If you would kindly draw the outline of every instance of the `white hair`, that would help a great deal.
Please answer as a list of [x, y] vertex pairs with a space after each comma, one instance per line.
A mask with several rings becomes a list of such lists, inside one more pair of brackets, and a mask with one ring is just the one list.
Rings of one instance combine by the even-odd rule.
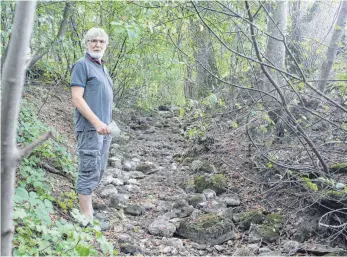
[[99, 36], [104, 37], [107, 43], [108, 43], [108, 36], [104, 30], [105, 29], [99, 28], [94, 27], [94, 28], [89, 29], [85, 35], [84, 38], [85, 45], [88, 41], [94, 39]]

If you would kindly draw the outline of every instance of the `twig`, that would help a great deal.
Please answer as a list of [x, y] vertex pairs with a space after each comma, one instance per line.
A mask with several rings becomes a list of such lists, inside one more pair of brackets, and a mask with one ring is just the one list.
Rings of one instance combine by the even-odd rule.
[[27, 156], [32, 152], [34, 148], [43, 143], [51, 137], [52, 137], [52, 132], [50, 131], [40, 137], [34, 142], [29, 145], [23, 149], [20, 150], [19, 156], [19, 160], [21, 160]]

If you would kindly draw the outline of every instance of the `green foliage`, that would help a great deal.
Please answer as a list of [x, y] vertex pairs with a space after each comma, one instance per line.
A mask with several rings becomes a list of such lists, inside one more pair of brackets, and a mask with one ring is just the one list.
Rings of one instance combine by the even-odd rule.
[[[14, 203], [14, 219], [15, 231], [13, 243], [14, 247], [13, 252], [15, 256], [44, 256], [48, 255], [61, 256], [109, 256], [118, 255], [117, 251], [113, 249], [113, 245], [104, 237], [100, 231], [100, 227], [95, 223], [93, 227], [84, 228], [80, 226], [82, 215], [77, 216], [78, 211], [72, 208], [76, 205], [77, 196], [74, 191], [68, 192], [63, 192], [58, 198], [52, 197], [52, 186], [45, 176], [45, 172], [40, 168], [40, 164], [46, 161], [53, 162], [56, 168], [60, 169], [68, 173], [74, 172], [74, 161], [66, 149], [58, 143], [63, 141], [57, 134], [56, 141], [51, 140], [35, 150], [31, 155], [23, 160], [18, 170], [17, 177], [17, 185], [15, 190]], [[49, 128], [39, 121], [34, 114], [36, 112], [34, 106], [24, 101], [21, 110], [17, 140], [21, 145], [25, 145], [33, 141], [41, 134], [49, 130]], [[58, 216], [57, 211], [61, 213], [60, 209], [68, 215], [66, 210], [71, 210], [74, 221], [69, 221]]]
[[318, 191], [318, 187], [317, 184], [313, 183], [310, 178], [304, 177], [302, 179], [304, 183], [305, 186], [310, 190], [316, 192]]

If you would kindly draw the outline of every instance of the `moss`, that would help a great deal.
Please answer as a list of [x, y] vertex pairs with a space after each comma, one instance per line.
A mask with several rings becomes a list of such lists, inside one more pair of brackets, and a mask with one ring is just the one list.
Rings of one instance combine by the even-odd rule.
[[208, 178], [207, 178], [204, 176], [199, 176], [194, 179], [194, 183], [196, 191], [200, 193], [201, 193], [206, 189], [211, 189], [215, 191], [217, 193], [215, 194], [220, 194], [226, 191], [227, 182], [225, 176], [222, 174], [215, 174]]
[[194, 179], [194, 185], [197, 192], [202, 193], [205, 189], [209, 188], [210, 183], [208, 182], [204, 176], [199, 176]]
[[236, 214], [235, 213], [233, 217], [235, 222], [239, 223], [239, 227], [245, 230], [248, 230], [251, 224], [262, 224], [263, 222], [263, 215], [261, 211], [259, 210], [253, 210], [251, 211], [244, 212], [242, 213]]
[[270, 224], [278, 228], [281, 228], [283, 224], [283, 216], [280, 214], [274, 213], [272, 213], [266, 216], [266, 223], [269, 224]]
[[201, 194], [197, 194], [189, 196], [187, 200], [189, 204], [193, 206], [194, 207], [195, 207], [200, 203], [206, 200], [204, 196]]
[[221, 217], [216, 215], [217, 214], [205, 214], [198, 217], [196, 225], [202, 228], [208, 228], [213, 226], [221, 222]]
[[271, 242], [269, 243], [276, 241], [279, 237], [279, 229], [272, 225], [268, 225], [264, 224], [265, 225], [259, 225], [257, 228], [258, 232], [261, 236], [265, 242]]
[[330, 171], [337, 172], [347, 172], [347, 163], [339, 163], [332, 165], [330, 169], [332, 170]]

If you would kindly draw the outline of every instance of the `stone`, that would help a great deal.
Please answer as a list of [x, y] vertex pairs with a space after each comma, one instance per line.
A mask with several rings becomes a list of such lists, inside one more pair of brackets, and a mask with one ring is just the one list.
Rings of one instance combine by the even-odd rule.
[[194, 206], [192, 207], [196, 207], [198, 204], [206, 201], [206, 198], [204, 194], [192, 194], [194, 195], [189, 195], [187, 198], [188, 204]]
[[105, 186], [105, 187], [101, 189], [99, 194], [102, 198], [106, 198], [111, 196], [112, 195], [117, 194], [118, 191], [117, 190], [115, 186], [113, 185], [109, 185]]
[[153, 235], [169, 237], [172, 237], [175, 231], [176, 231], [176, 227], [174, 224], [170, 223], [168, 219], [166, 217], [160, 216], [154, 220], [150, 225], [148, 229], [149, 233]]
[[143, 203], [143, 208], [144, 206], [145, 210], [151, 210], [155, 208], [155, 205], [151, 203], [147, 202]]
[[176, 238], [169, 238], [165, 243], [166, 245], [174, 247], [179, 249], [183, 247], [183, 244], [182, 239]]
[[215, 214], [204, 214], [199, 216], [194, 220], [183, 220], [180, 225], [177, 231], [178, 234], [183, 237], [191, 240], [200, 244], [206, 244], [213, 245], [220, 244], [231, 239], [235, 238], [235, 234], [233, 230], [233, 225], [232, 221], [219, 216]]
[[121, 160], [119, 158], [115, 157], [112, 157], [108, 159], [109, 165], [114, 168], [121, 169], [122, 167]]
[[115, 194], [110, 197], [109, 203], [109, 207], [113, 208], [117, 208], [121, 206], [126, 204], [127, 203], [129, 199], [129, 195], [125, 194]]
[[120, 246], [120, 250], [122, 253], [136, 255], [137, 253], [141, 253], [141, 250], [138, 248], [133, 244], [125, 244]]
[[136, 185], [126, 185], [124, 186], [126, 190], [132, 193], [137, 193], [141, 191], [140, 187], [139, 187]]
[[129, 177], [130, 178], [137, 179], [141, 179], [145, 177], [145, 174], [143, 172], [137, 171], [132, 171], [128, 173]]
[[226, 204], [225, 203], [214, 200], [210, 200], [199, 204], [198, 205], [197, 207], [201, 209], [203, 212], [208, 213], [215, 213], [215, 214], [223, 212], [226, 208]]
[[300, 248], [300, 243], [296, 241], [289, 240], [285, 242], [282, 247], [282, 252], [289, 254], [287, 255], [292, 255], [296, 254], [296, 253]]
[[124, 185], [124, 183], [121, 179], [115, 178], [114, 178], [112, 182], [112, 185], [117, 186]]
[[123, 170], [127, 171], [131, 171], [132, 167], [130, 162], [128, 161], [124, 161], [122, 168]]
[[140, 185], [140, 183], [135, 179], [130, 179], [126, 182], [129, 184], [136, 185]]
[[233, 216], [233, 220], [237, 223], [238, 223], [239, 228], [246, 230], [248, 230], [251, 224], [262, 224], [263, 222], [263, 215], [261, 211], [259, 210], [252, 210], [250, 211], [249, 211], [241, 213], [235, 213]]
[[221, 194], [225, 192], [227, 187], [227, 180], [224, 174], [214, 174], [212, 175], [206, 176], [204, 175], [198, 176], [194, 178], [194, 185], [196, 192], [201, 193], [206, 189], [211, 189], [215, 191], [217, 195]]
[[280, 237], [279, 230], [279, 229], [274, 226], [270, 224], [265, 224], [259, 225], [255, 224], [251, 224], [251, 226], [249, 232], [249, 241], [252, 242], [256, 242], [260, 240], [260, 239], [265, 242], [268, 243], [272, 243], [276, 241]]
[[225, 248], [223, 246], [219, 245], [215, 245], [214, 248], [219, 252], [225, 251]]
[[225, 202], [227, 206], [227, 207], [231, 207], [238, 206], [242, 203], [241, 202], [238, 196], [233, 194], [227, 194], [222, 196], [221, 195], [220, 200]]
[[127, 214], [134, 216], [139, 216], [143, 214], [145, 210], [144, 209], [143, 207], [135, 204], [130, 204], [132, 205], [128, 205], [125, 209], [124, 211], [126, 215]]
[[216, 198], [216, 192], [214, 190], [210, 189], [206, 189], [204, 190], [203, 190], [202, 194], [207, 198], [205, 199], [210, 200]]
[[151, 162], [147, 162], [149, 161], [138, 164], [135, 168], [135, 170], [143, 172], [145, 174], [149, 174], [151, 170], [155, 169], [157, 167]]
[[231, 255], [234, 256], [255, 256], [251, 249], [250, 249], [247, 247], [243, 247], [238, 249]]

